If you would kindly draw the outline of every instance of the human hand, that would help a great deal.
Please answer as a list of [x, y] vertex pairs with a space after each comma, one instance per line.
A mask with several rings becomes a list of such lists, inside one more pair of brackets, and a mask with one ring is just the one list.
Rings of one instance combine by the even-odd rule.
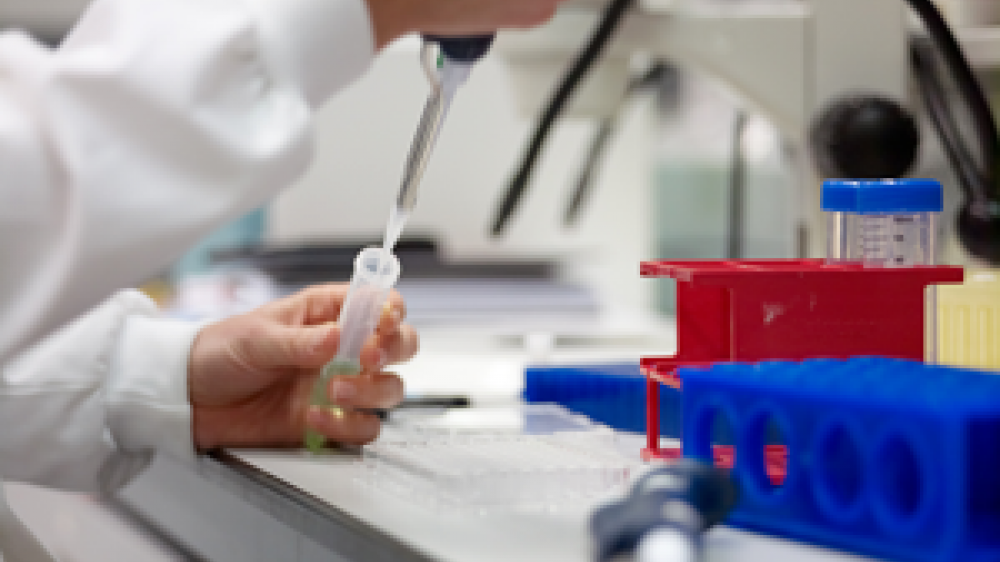
[[490, 33], [502, 28], [525, 28], [542, 24], [553, 16], [557, 7], [563, 0], [367, 0], [376, 38], [377, 47], [381, 48], [400, 36], [414, 32], [442, 35], [474, 35]]
[[307, 427], [323, 434], [331, 441], [353, 444], [367, 443], [377, 436], [380, 424], [375, 414], [352, 409], [389, 408], [403, 399], [403, 385], [399, 376], [381, 371], [386, 365], [407, 360], [417, 352], [418, 338], [413, 328], [402, 323], [405, 312], [402, 300], [396, 291], [391, 294], [375, 334], [366, 344], [361, 355], [362, 373], [357, 376], [333, 378], [328, 388], [330, 401], [346, 408], [338, 416], [308, 405], [312, 387], [322, 368], [337, 353], [340, 331], [336, 321], [348, 287], [344, 284], [313, 287], [250, 312], [206, 326], [195, 338], [189, 360], [189, 396], [192, 407], [194, 444], [200, 452], [220, 447], [276, 447], [301, 445]]

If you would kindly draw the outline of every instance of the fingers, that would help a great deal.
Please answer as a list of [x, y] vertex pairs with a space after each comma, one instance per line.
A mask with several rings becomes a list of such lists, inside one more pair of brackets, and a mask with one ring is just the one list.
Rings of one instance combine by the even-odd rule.
[[376, 330], [380, 334], [390, 334], [398, 330], [406, 316], [406, 309], [404, 301], [399, 293], [394, 290], [390, 293], [383, 308], [383, 312]]
[[[348, 287], [342, 283], [312, 287], [262, 308], [264, 317], [271, 320], [255, 323], [253, 332], [242, 338], [240, 344], [250, 365], [257, 367], [269, 367], [286, 366], [304, 368], [320, 367], [336, 354], [340, 329], [333, 323], [339, 315]], [[397, 291], [391, 291], [386, 300], [376, 331], [379, 341], [362, 352], [361, 363], [368, 369], [379, 370], [386, 365], [409, 359], [416, 351], [416, 336], [412, 328], [401, 324], [406, 314], [405, 304]]]
[[293, 325], [305, 325], [325, 323], [335, 321], [339, 315], [341, 306], [348, 291], [349, 285], [344, 283], [311, 286], [287, 297], [274, 302], [264, 307], [269, 316], [283, 323]]
[[392, 334], [385, 335], [378, 338], [380, 348], [384, 350], [386, 365], [399, 363], [407, 361], [414, 357], [419, 349], [419, 336], [413, 327], [408, 325], [402, 325], [399, 330]]
[[[235, 342], [245, 363], [244, 367], [257, 368], [293, 367], [306, 369], [322, 367], [336, 355], [340, 340], [340, 327], [333, 323], [313, 326], [289, 326], [273, 323], [261, 323], [253, 326]], [[400, 324], [391, 332], [378, 334], [367, 341], [361, 353], [360, 362], [366, 370], [380, 370], [388, 365], [408, 361], [417, 353], [419, 345], [418, 335], [412, 326]]]
[[380, 370], [389, 365], [408, 361], [417, 353], [419, 346], [419, 338], [414, 328], [403, 323], [395, 331], [388, 333], [380, 333], [368, 340], [362, 350], [360, 360], [363, 367], [368, 370]]
[[[313, 286], [263, 307], [268, 316], [285, 324], [302, 326], [329, 323], [337, 320], [350, 285], [344, 283]], [[401, 296], [397, 291], [393, 290], [388, 295], [378, 327], [378, 331], [388, 333], [398, 327], [406, 315], [405, 305]]]
[[305, 423], [307, 428], [323, 434], [328, 441], [349, 444], [365, 444], [378, 437], [381, 421], [368, 410], [392, 408], [401, 402], [404, 396], [403, 381], [396, 375], [391, 373], [368, 372], [353, 376], [334, 377], [329, 383], [327, 389], [329, 401], [337, 406], [323, 407], [311, 406], [306, 410]]
[[237, 342], [244, 358], [245, 367], [252, 369], [264, 369], [280, 367], [317, 368], [322, 366], [334, 357], [338, 348], [340, 336], [340, 327], [333, 323], [313, 326], [289, 326], [276, 323], [266, 322], [255, 326]]
[[404, 399], [404, 387], [402, 379], [393, 373], [377, 372], [370, 372], [354, 376], [333, 377], [330, 381], [327, 389], [329, 400], [334, 404], [345, 407], [363, 409], [385, 409], [397, 406]]
[[380, 428], [380, 421], [374, 414], [335, 407], [331, 408], [311, 407], [306, 413], [306, 423], [307, 427], [324, 435], [329, 441], [350, 444], [365, 444], [374, 440], [378, 435]]

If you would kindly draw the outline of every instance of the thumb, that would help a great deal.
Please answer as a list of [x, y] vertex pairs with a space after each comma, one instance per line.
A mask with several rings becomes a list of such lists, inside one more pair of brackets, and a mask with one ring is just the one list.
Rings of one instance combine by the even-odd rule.
[[334, 323], [305, 326], [291, 326], [270, 322], [250, 345], [255, 350], [251, 355], [259, 367], [279, 367], [318, 368], [327, 363], [337, 353], [340, 333], [339, 327]]

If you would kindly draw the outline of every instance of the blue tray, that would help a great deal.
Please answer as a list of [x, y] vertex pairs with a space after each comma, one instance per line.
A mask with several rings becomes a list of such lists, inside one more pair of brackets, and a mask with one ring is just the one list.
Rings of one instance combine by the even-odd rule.
[[[726, 522], [758, 531], [896, 560], [919, 562], [983, 562], [1000, 560], [1000, 375], [882, 358], [858, 358], [846, 361], [826, 360], [749, 364], [719, 364], [707, 369], [681, 368], [678, 373], [683, 383], [683, 443], [686, 456], [710, 461], [713, 430], [720, 416], [732, 428], [737, 442], [734, 473], [744, 494]], [[776, 427], [788, 449], [785, 481], [775, 484], [765, 474], [763, 448]]]

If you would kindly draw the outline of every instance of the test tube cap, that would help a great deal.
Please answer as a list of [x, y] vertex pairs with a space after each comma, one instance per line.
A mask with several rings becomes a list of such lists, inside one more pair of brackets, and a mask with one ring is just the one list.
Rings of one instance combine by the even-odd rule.
[[388, 289], [394, 286], [400, 274], [401, 268], [398, 259], [387, 249], [380, 247], [368, 247], [361, 251], [355, 259], [354, 275], [363, 277], [358, 281], [363, 281], [365, 285], [375, 286], [381, 289]]
[[943, 190], [939, 181], [932, 179], [837, 180], [825, 180], [822, 190], [821, 206], [824, 211], [845, 212], [860, 214], [912, 213], [942, 212], [943, 207]]

